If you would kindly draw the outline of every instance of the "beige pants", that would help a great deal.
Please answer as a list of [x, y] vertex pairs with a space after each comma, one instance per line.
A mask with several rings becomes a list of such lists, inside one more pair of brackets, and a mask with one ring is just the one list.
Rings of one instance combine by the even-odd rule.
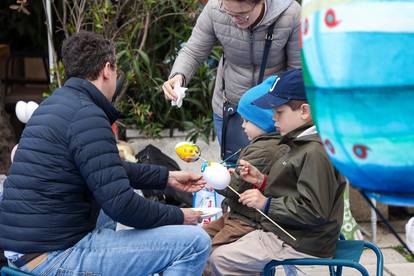
[[[208, 233], [212, 240], [212, 253], [217, 248], [223, 245], [232, 243], [236, 241], [247, 234], [255, 230], [256, 229], [252, 227], [247, 223], [238, 219], [230, 219], [227, 213], [215, 221], [213, 221], [202, 227]], [[203, 276], [210, 276], [210, 257], [204, 271]]]
[[237, 241], [230, 244], [220, 246], [213, 251], [210, 257], [209, 262], [211, 273], [212, 276], [224, 275], [226, 276], [241, 275], [257, 275], [263, 271], [266, 264], [273, 260], [280, 260], [298, 258], [315, 258], [311, 256], [297, 251], [281, 240], [274, 234], [269, 232], [265, 232], [261, 230], [254, 230]]

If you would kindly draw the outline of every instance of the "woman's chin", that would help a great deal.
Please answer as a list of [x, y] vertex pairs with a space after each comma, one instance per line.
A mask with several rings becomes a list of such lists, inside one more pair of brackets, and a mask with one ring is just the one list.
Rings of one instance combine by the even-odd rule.
[[247, 22], [234, 22], [234, 23], [238, 28], [242, 29], [246, 29], [251, 25]]

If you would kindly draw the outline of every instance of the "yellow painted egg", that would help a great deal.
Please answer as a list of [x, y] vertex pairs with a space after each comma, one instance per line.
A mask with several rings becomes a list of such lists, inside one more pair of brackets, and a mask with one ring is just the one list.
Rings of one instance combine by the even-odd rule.
[[201, 153], [201, 151], [199, 147], [193, 143], [189, 142], [179, 142], [175, 147], [175, 151], [179, 158], [187, 162], [193, 162], [197, 161], [200, 157]]

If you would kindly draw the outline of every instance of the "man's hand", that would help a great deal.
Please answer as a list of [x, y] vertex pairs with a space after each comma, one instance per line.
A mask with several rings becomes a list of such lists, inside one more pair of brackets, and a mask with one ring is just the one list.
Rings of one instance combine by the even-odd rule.
[[255, 167], [248, 162], [244, 160], [240, 160], [238, 165], [240, 168], [239, 173], [240, 171], [240, 175], [245, 181], [250, 183], [254, 185], [260, 185], [264, 177], [264, 175]]
[[169, 171], [168, 184], [169, 186], [181, 191], [188, 192], [196, 192], [200, 190], [205, 187], [206, 183], [203, 179], [202, 181], [202, 176], [191, 172], [179, 171], [171, 171], [170, 173]]
[[252, 208], [263, 209], [266, 203], [267, 199], [259, 190], [255, 189], [249, 189], [244, 192], [240, 195], [239, 202], [240, 202], [245, 205]]
[[178, 74], [173, 77], [165, 82], [164, 83], [162, 87], [164, 94], [166, 99], [171, 100], [177, 100], [177, 96], [174, 91], [174, 87], [178, 84], [181, 86], [183, 85], [183, 81], [184, 81], [183, 75], [179, 74]]
[[190, 208], [181, 208], [182, 213], [183, 211], [184, 216], [184, 220], [183, 224], [192, 225], [194, 225], [202, 222], [202, 218], [201, 217], [202, 212], [198, 211], [195, 211]]

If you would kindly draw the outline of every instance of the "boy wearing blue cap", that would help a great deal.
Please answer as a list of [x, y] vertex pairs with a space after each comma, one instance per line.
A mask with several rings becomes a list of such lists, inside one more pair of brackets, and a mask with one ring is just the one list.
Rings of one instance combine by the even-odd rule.
[[335, 245], [339, 235], [343, 217], [343, 192], [345, 185], [345, 180], [333, 166], [326, 153], [313, 123], [309, 105], [306, 99], [301, 70], [292, 70], [284, 73], [274, 80], [270, 91], [252, 103], [258, 107], [269, 110], [273, 108], [276, 129], [280, 131], [281, 137], [276, 146], [281, 153], [273, 164], [268, 174], [260, 172], [259, 168], [252, 162], [245, 160], [240, 160], [241, 169], [239, 174], [245, 181], [262, 187], [262, 189], [248, 189], [241, 194], [239, 201], [246, 206], [263, 210], [267, 215], [293, 236], [295, 240], [291, 238], [265, 218], [261, 216], [257, 228], [233, 243], [221, 246], [214, 251], [210, 257], [211, 275], [256, 275], [262, 271], [267, 263], [274, 259], [278, 260], [300, 258], [325, 257], [332, 257], [335, 250]]
[[[248, 137], [252, 142], [241, 151], [239, 159], [247, 160], [258, 167], [259, 170], [265, 174], [269, 173], [270, 168], [272, 163], [275, 159], [275, 152], [281, 136], [275, 132], [274, 123], [272, 119], [273, 114], [271, 110], [262, 109], [252, 104], [254, 100], [267, 93], [276, 79], [274, 75], [259, 85], [252, 88], [245, 93], [240, 100], [237, 111], [243, 117], [243, 122], [242, 126]], [[260, 218], [258, 212], [238, 202], [238, 196], [229, 189], [225, 189], [218, 192], [226, 197], [230, 210], [219, 219], [203, 226], [212, 239], [212, 246], [213, 250], [222, 245], [234, 242], [251, 231], [255, 230]], [[236, 175], [232, 173], [230, 185], [241, 193], [254, 187], [261, 189], [260, 185], [257, 183], [252, 184], [245, 181]], [[209, 266], [207, 266], [204, 275], [209, 275]]]

